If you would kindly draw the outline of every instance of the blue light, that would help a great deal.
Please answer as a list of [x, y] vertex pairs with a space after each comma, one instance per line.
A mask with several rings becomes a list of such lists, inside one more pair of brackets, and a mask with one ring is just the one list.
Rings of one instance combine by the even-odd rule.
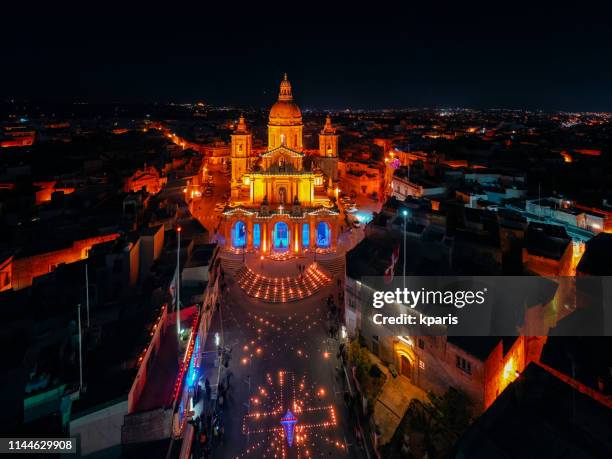
[[372, 219], [372, 214], [369, 213], [359, 212], [356, 214], [355, 215], [356, 217], [359, 222], [365, 225], [365, 224], [369, 223]]
[[280, 422], [284, 429], [289, 447], [291, 447], [293, 443], [295, 426], [298, 421], [297, 419], [289, 409], [283, 418], [282, 417]]
[[302, 237], [303, 247], [309, 247], [310, 233], [310, 227], [308, 223], [304, 223], [302, 229]]
[[289, 232], [288, 225], [283, 222], [277, 222], [274, 227], [274, 245], [275, 249], [281, 250], [287, 250], [289, 247]]
[[256, 222], [253, 226], [253, 245], [256, 249], [260, 247], [261, 235], [260, 224]]
[[186, 384], [190, 389], [194, 388], [198, 380], [199, 368], [200, 341], [198, 335], [195, 338], [194, 348], [191, 356], [187, 373], [186, 378]]
[[322, 248], [326, 248], [330, 246], [330, 240], [331, 242], [330, 233], [330, 229], [329, 225], [325, 222], [319, 222], [316, 228], [317, 243], [317, 247]]
[[246, 227], [244, 221], [237, 221], [234, 227], [233, 242], [234, 248], [241, 248], [246, 246]]

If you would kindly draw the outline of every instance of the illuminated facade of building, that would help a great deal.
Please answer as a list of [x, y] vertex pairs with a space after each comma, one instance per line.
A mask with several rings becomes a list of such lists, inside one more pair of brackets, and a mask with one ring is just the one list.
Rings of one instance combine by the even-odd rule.
[[338, 193], [338, 137], [328, 116], [319, 137], [319, 149], [317, 154], [307, 154], [303, 147], [303, 123], [300, 109], [293, 101], [291, 85], [286, 75], [280, 85], [278, 101], [270, 109], [268, 128], [268, 149], [259, 155], [252, 154], [252, 136], [242, 116], [231, 138], [231, 200], [223, 215], [223, 226], [226, 250], [256, 252], [263, 255], [288, 256], [313, 250], [322, 251], [335, 251], [339, 232], [340, 213], [334, 201]]

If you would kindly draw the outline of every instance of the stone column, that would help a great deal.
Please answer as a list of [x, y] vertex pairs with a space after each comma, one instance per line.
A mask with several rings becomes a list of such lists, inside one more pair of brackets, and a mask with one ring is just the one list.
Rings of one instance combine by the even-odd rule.
[[248, 219], [246, 223], [247, 236], [246, 245], [246, 249], [248, 250], [252, 250], [253, 248], [253, 223], [251, 219]]
[[264, 223], [260, 223], [260, 235], [261, 239], [260, 244], [260, 251], [262, 255], [265, 255], [269, 244], [268, 241], [267, 227], [268, 227], [267, 223], [263, 222]]
[[328, 222], [330, 229], [330, 245], [331, 249], [335, 251], [337, 248], [337, 243], [339, 235], [338, 219], [336, 217], [332, 222]]
[[314, 217], [310, 217], [310, 223], [309, 221], [310, 229], [309, 233], [310, 241], [310, 246], [311, 250], [316, 250], [316, 226], [315, 222]]
[[299, 238], [298, 223], [294, 222], [292, 226], [293, 226], [293, 232], [292, 245], [293, 245], [292, 249], [295, 254], [299, 253], [299, 247], [300, 249], [299, 242]]

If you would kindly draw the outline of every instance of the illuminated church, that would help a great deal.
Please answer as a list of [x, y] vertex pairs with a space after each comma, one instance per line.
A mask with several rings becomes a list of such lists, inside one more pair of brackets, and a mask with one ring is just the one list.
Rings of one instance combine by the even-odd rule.
[[231, 138], [231, 197], [229, 205], [223, 213], [223, 222], [226, 250], [255, 252], [265, 255], [286, 257], [312, 251], [329, 252], [336, 250], [341, 215], [335, 202], [338, 196], [338, 137], [328, 115], [319, 137], [319, 152], [307, 153], [303, 147], [303, 124], [301, 110], [293, 100], [291, 85], [286, 74], [280, 85], [278, 100], [270, 109], [268, 127], [268, 146], [265, 152], [258, 154], [252, 153], [252, 136], [242, 116]]

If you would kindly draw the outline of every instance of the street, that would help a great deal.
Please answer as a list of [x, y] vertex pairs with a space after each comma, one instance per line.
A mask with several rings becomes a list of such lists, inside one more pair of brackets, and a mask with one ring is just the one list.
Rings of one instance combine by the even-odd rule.
[[[329, 337], [328, 307], [326, 301], [329, 294], [336, 294], [337, 287], [330, 285], [316, 295], [300, 302], [279, 304], [266, 304], [246, 296], [227, 276], [228, 289], [212, 324], [205, 351], [213, 355], [216, 346], [213, 338], [217, 332], [222, 338], [221, 346], [232, 349], [228, 370], [213, 368], [207, 372], [211, 386], [216, 386], [218, 374], [223, 383], [229, 370], [231, 375], [221, 414], [224, 433], [222, 437], [212, 439], [212, 458], [259, 457], [320, 457], [338, 455], [345, 457], [366, 457], [352, 434], [356, 428], [344, 401], [343, 377], [338, 369], [341, 361], [337, 357], [339, 340]], [[281, 425], [281, 420], [292, 414], [295, 422]]]
[[230, 189], [230, 178], [224, 175], [219, 167], [208, 166], [206, 174], [207, 178], [212, 177], [214, 184], [211, 196], [202, 196], [191, 201], [190, 207], [193, 216], [197, 218], [200, 222], [209, 232], [211, 240], [214, 236], [221, 215], [219, 211], [215, 211], [215, 204], [227, 201], [222, 198], [225, 193], [229, 193]]

